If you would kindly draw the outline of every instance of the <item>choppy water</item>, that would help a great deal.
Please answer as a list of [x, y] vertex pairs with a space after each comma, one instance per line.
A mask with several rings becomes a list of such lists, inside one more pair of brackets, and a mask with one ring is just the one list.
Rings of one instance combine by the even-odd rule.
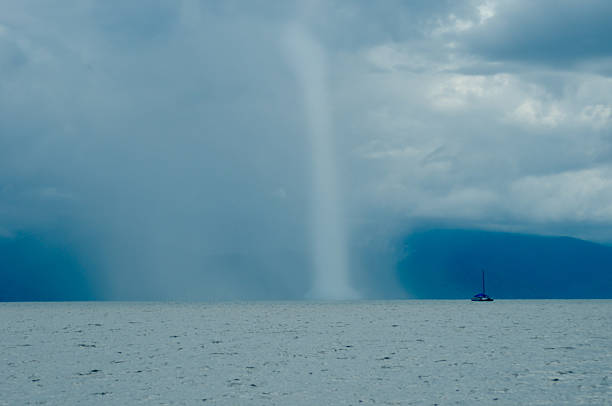
[[0, 405], [43, 404], [260, 404], [297, 405], [420, 404], [549, 405], [612, 405], [612, 301], [498, 301], [491, 303], [474, 303], [467, 301], [414, 301], [334, 303], [270, 303], [186, 304], [148, 303], [0, 303]]

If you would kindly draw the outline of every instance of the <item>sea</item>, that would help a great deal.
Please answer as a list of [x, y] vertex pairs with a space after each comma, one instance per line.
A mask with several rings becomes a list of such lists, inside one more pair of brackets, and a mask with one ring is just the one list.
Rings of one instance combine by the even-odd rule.
[[0, 405], [135, 405], [491, 405], [612, 405], [612, 300], [499, 300], [481, 303], [464, 300], [393, 301], [208, 303], [77, 302], [57, 303], [0, 303]]

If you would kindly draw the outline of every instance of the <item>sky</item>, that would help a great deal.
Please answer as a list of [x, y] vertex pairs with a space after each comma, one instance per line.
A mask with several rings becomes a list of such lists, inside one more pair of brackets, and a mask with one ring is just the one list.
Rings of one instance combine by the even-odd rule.
[[[326, 62], [326, 104], [331, 118], [338, 193], [357, 285], [372, 285], [373, 278], [359, 259], [362, 252], [372, 252], [367, 267], [392, 267], [390, 241], [417, 228], [453, 227], [575, 237], [606, 243], [612, 242], [612, 42], [612, 4], [608, 1], [326, 1], [134, 1], [68, 0], [43, 2], [23, 0], [0, 2], [0, 241], [5, 246], [50, 247], [80, 266], [99, 298], [120, 299], [301, 298], [311, 282], [312, 196], [313, 165], [304, 96], [287, 41], [288, 27], [300, 26], [310, 34]], [[383, 278], [370, 292], [394, 292], [394, 281]], [[23, 251], [25, 256], [48, 255], [46, 250]], [[14, 277], [17, 268], [5, 267], [2, 274]]]

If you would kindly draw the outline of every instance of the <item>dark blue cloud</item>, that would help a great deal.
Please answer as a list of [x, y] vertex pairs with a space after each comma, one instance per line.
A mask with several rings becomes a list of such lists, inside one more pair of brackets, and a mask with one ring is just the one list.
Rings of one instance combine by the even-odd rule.
[[496, 14], [482, 25], [471, 30], [463, 36], [468, 51], [481, 55], [485, 58], [500, 61], [517, 61], [529, 63], [539, 63], [561, 68], [565, 68], [590, 59], [608, 58], [612, 56], [612, 44], [609, 40], [612, 36], [612, 3], [605, 0], [591, 0], [582, 2], [545, 0], [541, 1], [501, 2], [496, 5]]

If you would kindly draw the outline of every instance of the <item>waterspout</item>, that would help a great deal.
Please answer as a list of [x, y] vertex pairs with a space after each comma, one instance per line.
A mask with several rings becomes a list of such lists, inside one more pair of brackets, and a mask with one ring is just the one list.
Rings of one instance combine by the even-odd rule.
[[355, 299], [357, 295], [350, 285], [346, 224], [339, 185], [333, 143], [333, 127], [327, 82], [327, 66], [325, 52], [305, 27], [294, 23], [286, 28], [286, 46], [301, 89], [312, 150], [312, 191], [311, 196], [312, 218], [312, 247], [314, 268], [311, 292], [307, 295], [312, 299], [335, 300]]

